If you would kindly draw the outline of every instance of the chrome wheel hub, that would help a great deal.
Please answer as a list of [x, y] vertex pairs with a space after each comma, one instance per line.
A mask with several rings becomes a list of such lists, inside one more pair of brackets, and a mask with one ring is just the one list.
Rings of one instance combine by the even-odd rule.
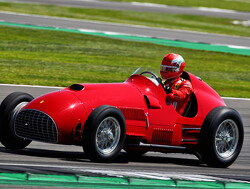
[[26, 106], [29, 102], [22, 102], [16, 106], [12, 112], [11, 117], [10, 123], [13, 128], [14, 126], [14, 122], [18, 113], [19, 113], [22, 108]]
[[227, 159], [231, 157], [234, 153], [237, 147], [238, 142], [239, 138], [239, 131], [237, 125], [233, 120], [229, 119], [225, 120], [219, 125], [219, 126], [216, 132], [215, 139], [215, 143], [216, 151], [219, 156], [224, 159]]
[[107, 155], [113, 152], [117, 146], [119, 142], [120, 138], [120, 135], [121, 131], [119, 123], [116, 118], [112, 117], [107, 117], [100, 123], [97, 129], [96, 136], [96, 145], [99, 152], [105, 155]]

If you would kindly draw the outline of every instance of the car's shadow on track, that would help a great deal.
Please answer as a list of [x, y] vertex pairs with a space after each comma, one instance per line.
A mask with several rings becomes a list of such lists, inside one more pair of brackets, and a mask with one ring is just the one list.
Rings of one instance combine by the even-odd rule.
[[[172, 164], [190, 166], [203, 166], [201, 161], [197, 158], [198, 159], [179, 157], [167, 157], [166, 153], [165, 155], [157, 152], [157, 155], [153, 155], [152, 153], [147, 153], [141, 156], [133, 156], [125, 152], [123, 153], [121, 153], [119, 157], [116, 160], [116, 162], [120, 163], [124, 162], [124, 163], [128, 162], [147, 163], [166, 164]], [[176, 156], [178, 156], [177, 154]]]
[[41, 149], [27, 148], [20, 150], [12, 150], [4, 148], [5, 147], [0, 147], [0, 152], [2, 153], [6, 153], [20, 155], [36, 157], [42, 157], [62, 159], [66, 158], [71, 158], [78, 159], [85, 158], [83, 152], [67, 152], [55, 150], [47, 150]]
[[[130, 162], [143, 163], [169, 164], [173, 164], [187, 166], [193, 166], [204, 167], [204, 165], [197, 157], [197, 159], [182, 157], [181, 158], [177, 157], [167, 157], [167, 155], [162, 155], [158, 156], [154, 154], [150, 153], [146, 153], [145, 155], [139, 156], [133, 156], [125, 152], [121, 152], [119, 156], [113, 161], [110, 163], [126, 164]], [[84, 152], [78, 151], [80, 152], [74, 152], [53, 150], [37, 149], [31, 148], [27, 148], [20, 150], [10, 150], [3, 147], [0, 147], [0, 153], [5, 153], [19, 155], [30, 157], [34, 157], [60, 159], [61, 161], [74, 162], [89, 162], [90, 160], [85, 156]]]

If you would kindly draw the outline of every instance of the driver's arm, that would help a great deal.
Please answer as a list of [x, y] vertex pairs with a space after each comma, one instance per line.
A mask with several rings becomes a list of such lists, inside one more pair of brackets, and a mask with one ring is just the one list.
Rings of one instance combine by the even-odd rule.
[[170, 93], [169, 92], [167, 96], [169, 100], [173, 100], [178, 101], [183, 100], [190, 96], [193, 92], [193, 88], [191, 82], [187, 81], [183, 82], [179, 87], [180, 88], [174, 89], [176, 88], [171, 88], [171, 92]]

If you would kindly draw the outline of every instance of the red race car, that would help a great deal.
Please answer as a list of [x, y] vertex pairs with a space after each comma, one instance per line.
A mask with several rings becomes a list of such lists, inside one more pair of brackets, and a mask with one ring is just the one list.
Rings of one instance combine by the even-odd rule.
[[243, 126], [240, 116], [235, 110], [227, 107], [224, 102], [216, 92], [198, 77], [186, 72], [182, 73], [183, 78], [190, 80], [195, 91], [192, 95], [182, 115], [178, 114], [171, 103], [166, 98], [166, 94], [159, 78], [154, 72], [140, 68], [123, 83], [93, 84], [74, 84], [62, 90], [43, 95], [35, 99], [27, 93], [16, 92], [9, 95], [2, 102], [0, 108], [0, 141], [8, 149], [23, 149], [33, 140], [43, 142], [83, 146], [84, 152], [92, 161], [108, 162], [117, 157], [122, 149], [133, 155], [141, 155], [148, 151], [193, 153], [203, 160], [208, 166], [217, 167], [227, 167], [235, 161], [241, 150], [244, 135]]

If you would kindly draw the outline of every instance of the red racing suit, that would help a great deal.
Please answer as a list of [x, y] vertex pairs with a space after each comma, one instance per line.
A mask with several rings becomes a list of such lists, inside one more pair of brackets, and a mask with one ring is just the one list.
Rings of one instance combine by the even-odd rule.
[[182, 115], [183, 112], [191, 96], [191, 95], [194, 91], [194, 90], [190, 81], [184, 79], [179, 77], [173, 81], [168, 81], [168, 80], [164, 82], [165, 87], [169, 87], [172, 88], [172, 92], [167, 94], [167, 99], [171, 102], [178, 113]]

